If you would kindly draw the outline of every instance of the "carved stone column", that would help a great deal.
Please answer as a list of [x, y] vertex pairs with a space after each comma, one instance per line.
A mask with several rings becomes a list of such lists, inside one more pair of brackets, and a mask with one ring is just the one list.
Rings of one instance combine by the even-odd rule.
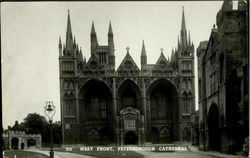
[[[117, 110], [116, 95], [116, 80], [117, 79], [113, 78], [112, 91], [113, 91], [112, 95], [114, 96], [112, 96], [113, 102], [113, 115], [114, 121], [113, 119], [114, 122], [112, 123], [114, 123], [117, 121], [115, 120], [117, 115]], [[114, 125], [114, 129], [117, 129], [115, 127]]]
[[[144, 125], [144, 135], [147, 135], [147, 123], [146, 122], [148, 121], [144, 121], [144, 118], [147, 118], [147, 111], [146, 96], [146, 89], [144, 79], [142, 79], [142, 95], [143, 105], [144, 117], [142, 121], [143, 126], [142, 124], [143, 127]], [[143, 142], [145, 142], [144, 140]]]

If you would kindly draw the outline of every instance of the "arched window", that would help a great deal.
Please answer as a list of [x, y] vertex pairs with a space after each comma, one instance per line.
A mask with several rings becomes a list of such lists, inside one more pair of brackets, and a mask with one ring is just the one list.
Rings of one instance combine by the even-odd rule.
[[74, 85], [73, 81], [70, 81], [69, 84], [69, 88], [70, 90], [74, 89]]
[[105, 98], [102, 98], [100, 104], [102, 105], [100, 106], [101, 108], [100, 112], [101, 110], [101, 118], [104, 119], [107, 117], [107, 103]]
[[63, 89], [66, 90], [68, 87], [67, 81], [64, 81], [63, 85]]
[[183, 112], [184, 114], [188, 114], [190, 111], [190, 99], [189, 95], [185, 92], [183, 94]]
[[122, 99], [122, 106], [123, 108], [128, 107], [136, 107], [136, 95], [134, 91], [130, 88], [128, 88], [123, 92]]
[[65, 94], [64, 96], [64, 100], [65, 114], [67, 116], [74, 116], [76, 111], [75, 102], [75, 98], [73, 93], [68, 94], [70, 95]]

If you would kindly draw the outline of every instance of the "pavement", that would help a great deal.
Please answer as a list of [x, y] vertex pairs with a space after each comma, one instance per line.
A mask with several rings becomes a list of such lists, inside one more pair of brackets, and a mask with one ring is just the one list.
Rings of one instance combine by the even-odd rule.
[[197, 147], [189, 145], [188, 144], [188, 148], [189, 148], [191, 152], [196, 153], [202, 155], [207, 155], [216, 157], [221, 158], [247, 158], [241, 155], [238, 155], [224, 154], [220, 152], [212, 151], [200, 151]]
[[[95, 158], [90, 156], [84, 155], [76, 154], [68, 152], [62, 152], [54, 151], [54, 158]], [[35, 152], [39, 153], [44, 154], [49, 156], [49, 151], [36, 149], [26, 149], [28, 150], [24, 150], [27, 151]]]

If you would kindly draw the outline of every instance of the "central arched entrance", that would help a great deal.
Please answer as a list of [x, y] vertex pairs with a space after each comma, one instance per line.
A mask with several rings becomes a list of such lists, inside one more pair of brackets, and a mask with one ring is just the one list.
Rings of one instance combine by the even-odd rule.
[[152, 142], [153, 143], [171, 143], [179, 140], [179, 130], [180, 126], [179, 121], [179, 111], [178, 96], [178, 92], [176, 86], [170, 81], [166, 79], [158, 79], [151, 83], [148, 89], [146, 94], [147, 100], [147, 105], [149, 105], [150, 111], [150, 118], [149, 118], [151, 123], [148, 130], [150, 131], [148, 137], [152, 139], [151, 140], [147, 140]]
[[119, 86], [118, 91], [118, 98], [117, 103], [118, 111], [119, 111], [125, 108], [130, 107], [140, 110], [140, 112], [142, 112], [141, 93], [140, 89], [137, 84], [133, 81], [129, 79], [127, 79]]
[[125, 134], [124, 139], [124, 144], [127, 145], [137, 145], [138, 141], [136, 134], [132, 131], [129, 131]]
[[209, 142], [209, 149], [212, 150], [218, 151], [221, 149], [219, 148], [220, 146], [219, 128], [219, 114], [218, 109], [216, 104], [212, 104], [210, 107], [208, 115], [208, 126]]

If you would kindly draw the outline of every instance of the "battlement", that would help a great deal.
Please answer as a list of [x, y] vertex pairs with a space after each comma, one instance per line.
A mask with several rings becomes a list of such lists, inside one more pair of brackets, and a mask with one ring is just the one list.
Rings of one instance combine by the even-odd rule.
[[217, 15], [216, 19], [217, 23], [218, 26], [218, 22], [219, 24], [222, 17], [225, 12], [238, 12], [247, 11], [247, 2], [244, 0], [239, 0], [235, 1], [227, 0], [228, 1], [224, 1], [221, 9], [220, 10], [217, 14]]
[[8, 138], [9, 134], [11, 136], [15, 135], [15, 136], [30, 137], [41, 137], [41, 134], [26, 134], [25, 131], [14, 131], [10, 130], [8, 131], [4, 134], [3, 135], [3, 136], [7, 136]]

